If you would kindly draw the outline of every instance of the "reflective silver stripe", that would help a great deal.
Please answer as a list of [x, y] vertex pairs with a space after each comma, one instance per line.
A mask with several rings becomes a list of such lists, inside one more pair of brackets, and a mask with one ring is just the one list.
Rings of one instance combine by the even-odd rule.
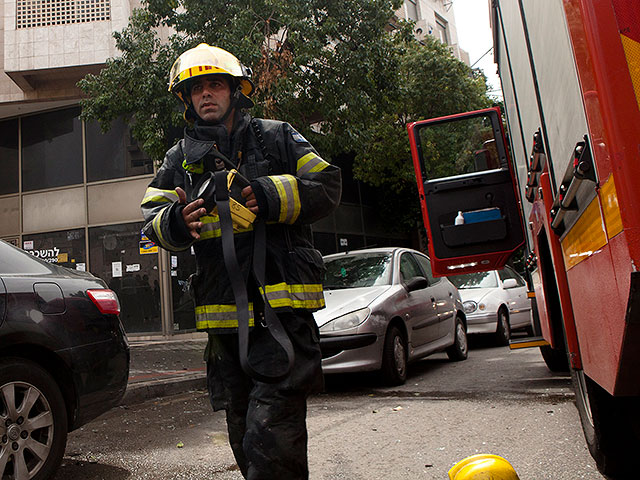
[[[317, 309], [325, 306], [322, 284], [297, 284], [291, 285], [284, 283], [273, 285], [267, 285], [266, 290], [266, 297], [273, 308], [283, 307], [302, 308]], [[262, 287], [259, 291], [263, 292]]]
[[303, 177], [305, 174], [317, 172], [325, 169], [329, 164], [320, 157], [314, 153], [310, 152], [302, 157], [297, 161], [297, 168], [296, 175], [299, 177]]
[[[234, 305], [211, 304], [213, 305], [203, 305], [197, 306], [195, 310], [196, 316], [196, 328], [200, 330], [206, 329], [227, 328], [238, 328], [238, 320], [237, 307]], [[249, 326], [254, 326], [253, 304], [249, 303]]]
[[291, 175], [279, 175], [268, 177], [275, 185], [280, 201], [280, 209], [279, 222], [291, 224], [296, 221], [300, 213], [301, 206], [298, 189], [297, 181], [295, 177]]
[[216, 238], [221, 236], [221, 231], [219, 219], [217, 215], [206, 215], [200, 218], [203, 223], [200, 233], [201, 240], [212, 238]]
[[178, 196], [175, 190], [165, 190], [159, 189], [152, 187], [148, 187], [141, 203], [143, 206], [147, 203], [163, 203], [170, 202], [172, 203], [178, 201]]

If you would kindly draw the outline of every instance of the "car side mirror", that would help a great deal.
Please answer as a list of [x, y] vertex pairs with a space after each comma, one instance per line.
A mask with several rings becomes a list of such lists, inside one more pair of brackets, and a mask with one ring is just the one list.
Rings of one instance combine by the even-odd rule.
[[426, 278], [421, 276], [416, 276], [418, 277], [414, 277], [407, 282], [405, 286], [408, 291], [410, 292], [423, 289], [428, 287], [429, 283]]
[[508, 278], [503, 281], [503, 285], [504, 289], [508, 289], [518, 287], [517, 280], [512, 278]]

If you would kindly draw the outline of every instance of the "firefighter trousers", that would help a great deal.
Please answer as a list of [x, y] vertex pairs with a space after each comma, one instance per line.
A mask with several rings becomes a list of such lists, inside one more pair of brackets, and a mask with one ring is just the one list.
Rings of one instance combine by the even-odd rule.
[[[244, 477], [249, 480], [308, 480], [306, 412], [306, 402], [308, 395], [321, 391], [323, 387], [318, 328], [311, 313], [302, 310], [292, 313], [279, 314], [280, 319], [292, 342], [295, 354], [293, 368], [286, 378], [277, 383], [270, 384], [254, 380], [245, 374], [240, 365], [237, 334], [210, 334], [207, 349], [207, 385], [212, 406], [215, 411], [225, 409], [230, 444], [239, 467]], [[264, 326], [258, 325], [250, 331], [249, 360], [253, 367], [261, 373], [274, 374], [283, 371], [287, 364], [286, 355]]]

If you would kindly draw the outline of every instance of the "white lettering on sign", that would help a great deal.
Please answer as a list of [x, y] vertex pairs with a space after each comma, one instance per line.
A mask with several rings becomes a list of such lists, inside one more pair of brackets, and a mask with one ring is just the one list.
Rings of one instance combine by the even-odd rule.
[[135, 272], [140, 271], [140, 264], [128, 264], [130, 265], [126, 265], [126, 272]]
[[48, 249], [30, 250], [25, 250], [33, 256], [50, 263], [58, 263], [58, 255], [60, 254], [60, 250], [56, 247]]

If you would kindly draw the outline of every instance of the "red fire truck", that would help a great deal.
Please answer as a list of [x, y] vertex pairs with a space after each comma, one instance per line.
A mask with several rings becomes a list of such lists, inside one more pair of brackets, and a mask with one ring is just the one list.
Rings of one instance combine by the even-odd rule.
[[635, 455], [640, 449], [640, 184], [640, 0], [491, 0], [494, 53], [503, 88], [508, 138], [503, 133], [503, 115], [497, 108], [411, 123], [408, 130], [434, 273], [441, 276], [500, 268], [517, 249], [526, 248], [538, 315], [543, 357], [551, 370], [570, 369], [586, 441], [600, 471], [611, 478], [638, 478]]

